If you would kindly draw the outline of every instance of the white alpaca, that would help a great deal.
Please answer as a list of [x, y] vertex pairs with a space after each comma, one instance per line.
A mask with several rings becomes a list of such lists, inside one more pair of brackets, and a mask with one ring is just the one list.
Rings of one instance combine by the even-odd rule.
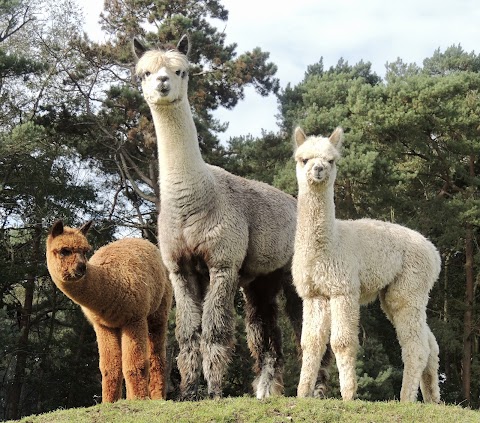
[[297, 291], [303, 300], [302, 366], [298, 390], [298, 397], [312, 396], [320, 359], [329, 338], [339, 371], [341, 393], [344, 400], [354, 399], [357, 389], [355, 366], [358, 343], [359, 305], [372, 301], [379, 295], [382, 308], [395, 328], [402, 351], [404, 369], [400, 401], [416, 401], [419, 384], [425, 402], [440, 402], [438, 380], [438, 345], [426, 321], [426, 308], [430, 291], [440, 272], [441, 262], [438, 251], [426, 238], [414, 231], [399, 225], [368, 219], [343, 221], [335, 218], [334, 183], [336, 176], [336, 164], [343, 139], [343, 131], [338, 127], [329, 138], [306, 136], [300, 127], [294, 132], [297, 149], [295, 153], [297, 179], [299, 188], [297, 228], [292, 273]]
[[[234, 296], [238, 286], [242, 286], [246, 301], [246, 322], [248, 343], [255, 361], [257, 398], [263, 398], [281, 392], [283, 359], [276, 298], [280, 289], [291, 283], [291, 263], [296, 221], [296, 202], [294, 198], [266, 184], [241, 178], [204, 162], [201, 155], [195, 126], [187, 96], [189, 39], [183, 37], [176, 47], [147, 51], [138, 40], [134, 40], [134, 51], [138, 60], [136, 71], [141, 79], [143, 94], [150, 107], [156, 131], [160, 174], [161, 210], [159, 218], [159, 243], [165, 264], [169, 270], [175, 294], [177, 323], [176, 334], [180, 349], [177, 361], [181, 376], [181, 399], [196, 398], [201, 362], [210, 397], [221, 397], [223, 380], [233, 345], [234, 315]], [[299, 306], [289, 308], [298, 313], [297, 332], [300, 338], [301, 301], [290, 286]]]

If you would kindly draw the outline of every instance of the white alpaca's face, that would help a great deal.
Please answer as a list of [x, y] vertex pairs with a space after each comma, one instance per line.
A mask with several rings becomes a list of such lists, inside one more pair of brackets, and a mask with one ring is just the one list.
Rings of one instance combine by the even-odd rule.
[[306, 137], [303, 132], [299, 136], [296, 134], [297, 143], [298, 147], [295, 153], [297, 181], [299, 185], [312, 185], [334, 183], [336, 176], [336, 161], [340, 158], [340, 154], [337, 148], [340, 146], [343, 134], [338, 128], [330, 138], [320, 137]]
[[187, 96], [188, 76], [188, 61], [184, 55], [174, 50], [164, 52], [159, 50], [155, 51], [153, 50], [145, 53], [138, 62], [136, 68], [136, 73], [141, 79], [142, 90], [145, 99], [150, 106], [170, 105], [175, 104]]

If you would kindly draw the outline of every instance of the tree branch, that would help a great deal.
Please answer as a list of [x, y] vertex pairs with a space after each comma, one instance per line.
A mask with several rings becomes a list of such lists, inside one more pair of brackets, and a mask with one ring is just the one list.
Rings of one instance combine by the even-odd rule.
[[131, 157], [128, 152], [124, 151], [119, 153], [122, 160], [122, 164], [124, 164], [124, 166], [127, 166], [124, 159], [126, 159], [130, 165], [140, 178], [140, 179], [153, 189], [153, 182], [148, 176], [144, 174], [136, 164]]
[[132, 186], [133, 190], [142, 198], [150, 202], [155, 203], [156, 199], [155, 195], [149, 195], [145, 193], [139, 188], [137, 184], [128, 171], [128, 168], [125, 162], [123, 155], [119, 152], [119, 156], [122, 163], [121, 164], [116, 160], [115, 160], [120, 171], [123, 179], [129, 181]]

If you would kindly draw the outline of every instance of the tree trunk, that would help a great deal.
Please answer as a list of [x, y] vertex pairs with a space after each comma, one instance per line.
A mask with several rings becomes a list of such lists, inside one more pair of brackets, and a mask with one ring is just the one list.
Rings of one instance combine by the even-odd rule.
[[14, 376], [8, 391], [6, 409], [6, 419], [19, 419], [21, 409], [20, 405], [22, 390], [24, 382], [26, 365], [29, 353], [28, 348], [28, 340], [30, 331], [31, 317], [33, 306], [33, 302], [36, 272], [40, 256], [41, 223], [35, 223], [32, 245], [31, 265], [27, 271], [25, 285], [25, 297], [23, 306], [21, 310], [20, 327], [20, 335], [17, 343], [16, 362]]
[[353, 199], [352, 190], [350, 179], [346, 178], [344, 186], [345, 192], [345, 196], [344, 207], [347, 213], [346, 214], [346, 219], [354, 219], [358, 217], [356, 211]]
[[[472, 355], [473, 317], [474, 281], [475, 283], [474, 268], [473, 231], [472, 225], [468, 222], [466, 226], [465, 251], [466, 258], [465, 261], [466, 282], [465, 301], [463, 346], [462, 369], [462, 392], [464, 398], [469, 405], [471, 398], [471, 369]], [[474, 156], [470, 156], [469, 167], [469, 177], [475, 177], [474, 160]]]
[[[36, 375], [38, 380], [43, 380], [46, 373], [48, 379], [48, 373], [44, 370], [47, 366], [48, 357], [50, 357], [50, 351], [53, 345], [54, 335], [57, 328], [56, 322], [57, 304], [58, 289], [52, 289], [52, 303], [51, 316], [48, 323], [48, 331], [46, 336], [42, 336], [42, 341], [43, 345], [42, 350], [42, 358], [40, 361], [38, 370]], [[48, 390], [43, 389], [37, 392], [37, 403], [35, 413], [41, 412], [44, 408], [43, 409], [44, 398], [50, 396]]]
[[[442, 319], [448, 326], [449, 318], [449, 302], [448, 298], [449, 288], [449, 280], [450, 258], [451, 256], [449, 252], [447, 252], [444, 257], [443, 261], [444, 265], [444, 273], [443, 296], [443, 315]], [[450, 381], [451, 373], [450, 353], [447, 347], [444, 350], [444, 368], [445, 376], [446, 380]]]
[[463, 358], [462, 359], [462, 392], [464, 398], [469, 404], [471, 399], [471, 370], [472, 348], [472, 327], [473, 289], [474, 283], [473, 260], [473, 252], [472, 227], [468, 223], [466, 231], [466, 239], [465, 243], [466, 259], [465, 263], [466, 279], [465, 305], [464, 320]]
[[80, 362], [80, 359], [83, 352], [86, 336], [88, 330], [90, 326], [85, 318], [84, 320], [83, 318], [82, 325], [78, 339], [78, 343], [76, 347], [75, 357], [74, 362], [75, 366], [73, 369], [73, 376], [70, 381], [70, 385], [68, 391], [67, 401], [66, 406], [67, 409], [75, 406], [75, 400], [79, 390], [78, 377], [79, 368], [77, 364]]

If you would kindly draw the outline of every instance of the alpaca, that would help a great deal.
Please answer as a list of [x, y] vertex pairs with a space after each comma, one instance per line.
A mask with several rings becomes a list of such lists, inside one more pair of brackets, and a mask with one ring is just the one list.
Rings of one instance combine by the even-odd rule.
[[329, 338], [338, 366], [342, 399], [349, 400], [355, 397], [357, 385], [355, 371], [360, 305], [372, 301], [379, 295], [382, 309], [395, 328], [402, 351], [404, 369], [400, 401], [416, 401], [419, 384], [425, 402], [440, 402], [440, 396], [438, 383], [439, 351], [436, 340], [426, 322], [426, 308], [430, 291], [439, 275], [441, 264], [440, 256], [434, 245], [417, 232], [396, 224], [369, 219], [343, 221], [335, 218], [334, 191], [336, 164], [343, 139], [343, 129], [337, 128], [329, 138], [307, 137], [300, 127], [295, 132], [296, 149], [295, 156], [299, 192], [297, 226], [292, 271], [295, 287], [303, 300], [302, 365], [298, 391], [298, 397], [311, 396], [321, 355]]
[[246, 305], [246, 325], [248, 346], [255, 361], [254, 391], [259, 399], [283, 392], [282, 374], [283, 360], [278, 315], [277, 295], [283, 287], [286, 296], [290, 290], [295, 297], [289, 295], [291, 317], [300, 339], [301, 327], [301, 301], [296, 294], [291, 281], [291, 262], [296, 222], [296, 200], [282, 191], [260, 182], [249, 180], [233, 175], [218, 167], [206, 164], [202, 158], [198, 142], [196, 129], [187, 95], [189, 38], [184, 35], [176, 47], [148, 50], [134, 38], [133, 47], [137, 62], [136, 72], [140, 79], [144, 97], [150, 107], [155, 127], [158, 150], [161, 212], [158, 221], [158, 237], [163, 260], [170, 273], [176, 301], [176, 335], [180, 349], [177, 362], [181, 376], [180, 397], [185, 400], [197, 398], [197, 386], [202, 366], [211, 399], [221, 397], [223, 381], [233, 346], [234, 316], [234, 295], [239, 286], [243, 289]]
[[86, 254], [91, 248], [86, 237], [92, 222], [88, 222], [79, 229], [64, 226], [61, 220], [53, 225], [47, 239], [47, 266], [53, 281], [62, 292], [81, 307], [82, 311], [93, 326], [96, 334], [99, 352], [99, 365], [102, 376], [102, 402], [115, 402], [122, 397], [122, 371], [126, 383], [127, 399], [165, 399], [167, 384], [166, 341], [168, 318], [173, 296], [172, 288], [158, 248], [147, 240], [132, 238], [119, 240], [102, 247], [87, 261]]

